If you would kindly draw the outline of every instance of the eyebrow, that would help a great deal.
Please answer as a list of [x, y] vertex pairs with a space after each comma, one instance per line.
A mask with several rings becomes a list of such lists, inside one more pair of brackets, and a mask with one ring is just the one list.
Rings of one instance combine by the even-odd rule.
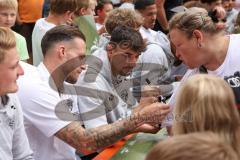
[[16, 61], [15, 65], [18, 65], [20, 61], [19, 59], [18, 61]]
[[12, 67], [14, 67], [18, 66], [19, 62], [19, 60], [14, 63], [10, 65], [10, 69]]

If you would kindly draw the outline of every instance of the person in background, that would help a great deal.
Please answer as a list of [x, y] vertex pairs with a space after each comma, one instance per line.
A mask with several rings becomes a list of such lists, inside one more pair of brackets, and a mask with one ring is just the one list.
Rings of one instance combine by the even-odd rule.
[[139, 12], [142, 16], [144, 18], [144, 22], [141, 28], [140, 29], [140, 33], [142, 34], [143, 38], [145, 38], [149, 41], [155, 41], [157, 32], [152, 30], [155, 24], [156, 19], [157, 15], [157, 8], [154, 0], [136, 0], [134, 4], [135, 8], [135, 10]]
[[49, 17], [38, 19], [33, 30], [32, 37], [33, 60], [33, 65], [36, 66], [40, 64], [41, 61], [42, 63], [43, 57], [41, 46], [41, 42], [42, 38], [48, 30], [58, 25], [69, 23], [71, 23], [73, 18], [74, 12], [76, 11], [78, 3], [77, 0], [51, 0], [50, 5], [50, 12], [48, 16]]
[[42, 13], [42, 17], [47, 17], [49, 13], [50, 9], [50, 1], [52, 0], [44, 0], [43, 9]]
[[234, 32], [234, 29], [236, 25], [237, 19], [237, 17], [239, 13], [239, 11], [237, 11], [237, 10], [233, 8], [233, 0], [222, 0], [222, 5], [224, 8], [226, 12], [226, 21], [225, 26], [226, 24], [226, 29], [227, 33], [231, 34], [232, 33]]
[[94, 16], [95, 14], [95, 8], [97, 4], [96, 0], [81, 0], [83, 1], [78, 1], [77, 7], [78, 5], [78, 7], [75, 12], [75, 17], [81, 16], [88, 15]]
[[186, 135], [175, 136], [159, 142], [158, 144], [154, 146], [148, 154], [145, 160], [211, 160], [237, 160], [239, 159], [236, 153], [232, 148], [231, 145], [227, 144], [217, 135], [213, 133], [209, 132], [202, 132], [200, 133], [193, 133]]
[[222, 0], [201, 0], [201, 3], [205, 4], [207, 8], [205, 8], [209, 11], [210, 10], [214, 10], [216, 6], [217, 7], [221, 7], [222, 5]]
[[100, 35], [105, 32], [106, 32], [105, 30], [104, 23], [107, 16], [109, 12], [113, 9], [113, 5], [111, 1], [109, 0], [100, 0], [100, 2], [99, 0], [95, 9], [95, 12], [97, 16], [96, 20], [95, 18], [96, 23], [96, 27], [99, 34]]
[[36, 21], [42, 17], [42, 12], [43, 4], [44, 0], [18, 0], [18, 13], [17, 24], [20, 25], [19, 33], [23, 36], [25, 37], [27, 44], [27, 48], [29, 53], [30, 59], [27, 61], [32, 64], [32, 37], [31, 39], [32, 35], [33, 29]]
[[[16, 21], [18, 7], [18, 3], [17, 0], [0, 0], [0, 25], [1, 27], [5, 27], [9, 28], [13, 27]], [[20, 60], [26, 61], [29, 57], [27, 47], [26, 41], [24, 37], [19, 34], [15, 32], [14, 32], [16, 39], [17, 50], [20, 56]]]
[[176, 12], [170, 11], [174, 8], [182, 5], [183, 1], [184, 0], [155, 0], [155, 1], [157, 8], [157, 19], [154, 28], [155, 31], [161, 31], [167, 34], [168, 32], [168, 23], [171, 18], [174, 14]]
[[15, 93], [18, 89], [17, 81], [18, 77], [24, 74], [24, 72], [19, 63], [19, 56], [16, 47], [16, 39], [14, 33], [8, 28], [0, 27], [0, 71], [1, 69], [0, 76], [0, 121], [1, 125], [0, 134], [0, 159], [5, 160], [11, 159], [26, 160], [33, 160], [33, 153], [30, 148], [26, 134], [23, 122], [23, 115], [20, 103]]
[[[174, 86], [175, 76], [184, 74], [186, 70], [186, 66], [183, 65], [175, 67], [174, 64], [175, 59], [171, 44], [168, 38], [165, 34], [160, 31], [156, 31], [152, 30], [156, 21], [157, 13], [157, 7], [154, 0], [135, 0], [135, 9], [142, 15], [144, 19], [144, 23], [140, 28], [140, 32], [143, 37], [147, 40], [147, 50], [140, 55], [138, 63], [143, 65], [140, 70], [142, 70], [141, 77], [135, 74], [135, 77], [140, 77], [141, 84], [150, 85], [146, 81], [146, 77], [150, 81], [151, 85], [165, 85], [160, 88], [164, 96], [170, 96], [173, 90]], [[149, 71], [147, 75], [146, 71]], [[173, 71], [174, 68], [174, 73]]]
[[200, 1], [204, 6], [204, 7], [208, 12], [209, 16], [212, 17], [213, 21], [216, 23], [222, 23], [223, 27], [221, 28], [225, 28], [225, 25], [224, 25], [226, 13], [225, 10], [222, 5], [222, 0], [200, 0]]
[[118, 7], [122, 9], [125, 8], [134, 10], [134, 0], [121, 0], [121, 5]]
[[121, 26], [126, 26], [136, 29], [134, 30], [139, 30], [143, 22], [143, 19], [141, 15], [133, 10], [127, 9], [116, 8], [110, 12], [106, 18], [105, 25], [106, 33], [102, 33], [99, 38], [99, 39], [96, 43], [91, 49], [91, 53], [95, 52], [97, 49], [101, 48], [105, 48], [109, 41], [113, 30], [118, 26], [123, 25]]
[[98, 40], [98, 36], [99, 36], [94, 18], [95, 12], [95, 8], [97, 4], [96, 0], [80, 0], [82, 1], [78, 1], [78, 7], [74, 15], [74, 23], [78, 26], [80, 31], [85, 35], [86, 39], [87, 50], [86, 52], [88, 56], [90, 53], [91, 47], [93, 46], [94, 42]]

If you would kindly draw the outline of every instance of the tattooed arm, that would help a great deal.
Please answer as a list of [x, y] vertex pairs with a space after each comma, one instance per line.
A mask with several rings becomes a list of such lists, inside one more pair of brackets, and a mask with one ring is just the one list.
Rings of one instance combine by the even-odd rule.
[[91, 153], [108, 146], [115, 143], [115, 142], [129, 134], [133, 133], [136, 128], [146, 123], [160, 123], [165, 117], [168, 112], [169, 114], [169, 108], [167, 105], [156, 103], [145, 108], [138, 113], [136, 113], [129, 117], [123, 120], [114, 122], [113, 124], [105, 125], [96, 128], [90, 129], [83, 129], [80, 122], [73, 122], [68, 125], [56, 133], [55, 136], [56, 136], [67, 143], [73, 147], [78, 151], [82, 153], [87, 154]]

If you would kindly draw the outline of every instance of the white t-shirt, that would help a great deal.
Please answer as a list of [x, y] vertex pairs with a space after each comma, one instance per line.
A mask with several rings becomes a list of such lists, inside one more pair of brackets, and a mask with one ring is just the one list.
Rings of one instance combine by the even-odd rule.
[[[150, 83], [154, 85], [159, 84], [159, 81], [162, 81], [164, 75], [168, 70], [169, 66], [167, 58], [162, 48], [156, 43], [150, 43], [152, 44], [148, 44], [147, 47], [146, 51], [141, 54], [138, 59], [137, 64], [142, 66], [141, 71], [142, 69], [141, 78], [142, 84], [145, 84], [145, 80], [147, 78], [152, 82]], [[148, 74], [146, 73], [149, 73], [147, 77], [146, 78], [146, 75], [144, 80], [144, 75]]]
[[[23, 122], [23, 115], [21, 107], [18, 99], [16, 95], [17, 94], [9, 94], [9, 95], [2, 97], [0, 97], [0, 146], [0, 160], [8, 160], [12, 159], [31, 160], [33, 159], [33, 153], [31, 149], [30, 148]], [[5, 99], [5, 103], [2, 103], [3, 99]]]
[[[157, 32], [150, 29], [147, 29], [142, 26], [140, 28], [140, 32], [143, 38], [143, 39], [147, 39], [147, 46], [146, 51], [142, 53], [139, 57], [138, 63], [152, 63], [162, 65], [163, 68], [164, 66], [167, 71], [170, 67], [168, 63], [167, 57], [165, 51], [164, 53], [163, 46], [162, 48], [156, 38], [157, 34]], [[161, 67], [157, 69], [160, 70]]]
[[[234, 75], [237, 71], [240, 72], [240, 62], [239, 64], [240, 56], [240, 52], [239, 48], [240, 44], [240, 34], [232, 34], [234, 35], [230, 35], [230, 41], [228, 50], [224, 61], [217, 69], [213, 71], [207, 70], [208, 74], [213, 75], [224, 78], [225, 77]], [[174, 91], [174, 92], [169, 102], [170, 105], [172, 110], [173, 110], [174, 105], [176, 98], [177, 93], [182, 83], [183, 83], [190, 77], [196, 74], [199, 74], [199, 68], [195, 68], [197, 69], [189, 69], [181, 81], [181, 83]], [[165, 125], [172, 125], [173, 115], [171, 112], [167, 117], [165, 123]]]
[[41, 47], [41, 41], [46, 32], [57, 25], [48, 22], [44, 19], [46, 18], [42, 18], [38, 20], [37, 21], [34, 27], [32, 34], [32, 44], [33, 60], [33, 64], [34, 66], [38, 66], [43, 59], [43, 55]]
[[119, 7], [121, 9], [127, 9], [136, 10], [134, 8], [134, 4], [133, 3], [125, 2], [126, 3], [122, 3]]
[[[18, 82], [19, 86], [19, 90], [18, 95], [21, 103], [23, 107], [23, 111], [25, 120], [25, 126], [30, 145], [34, 152], [34, 158], [37, 160], [43, 160], [47, 159], [52, 160], [75, 160], [75, 149], [53, 135], [72, 122], [70, 121], [65, 121], [60, 119], [56, 114], [56, 105], [62, 100], [67, 98], [63, 96], [60, 97], [59, 93], [50, 87], [49, 83], [49, 79], [50, 75], [43, 63], [39, 63], [41, 64], [36, 68], [32, 66], [27, 66], [27, 69], [23, 68], [24, 69], [27, 73], [19, 78]], [[32, 71], [29, 73], [26, 71]]]
[[99, 30], [105, 25], [98, 23], [96, 23], [96, 24], [96, 29]]
[[[139, 77], [138, 80], [142, 79], [141, 80], [141, 85], [148, 85], [145, 80], [148, 79], [151, 83], [153, 85], [157, 85], [161, 84], [160, 88], [163, 92], [161, 93], [165, 96], [169, 96], [172, 92], [173, 85], [172, 87], [169, 81], [173, 64], [174, 57], [173, 56], [170, 49], [170, 43], [165, 34], [151, 30], [152, 29], [147, 29], [142, 26], [141, 25], [140, 32], [141, 34], [144, 39], [147, 39], [147, 46], [146, 51], [142, 53], [139, 57], [138, 61], [138, 65], [141, 65], [140, 70], [141, 71], [142, 69], [141, 76], [139, 76], [139, 72], [137, 71], [133, 72], [134, 77]], [[145, 74], [148, 73], [150, 74]]]
[[156, 38], [157, 32], [149, 28], [149, 29], [144, 28], [146, 27], [141, 26], [139, 32], [140, 30], [141, 36], [142, 34], [143, 39], [147, 39], [149, 41], [156, 42]]
[[116, 4], [120, 4], [120, 0], [111, 0], [114, 5]]
[[226, 31], [231, 34], [232, 33], [234, 32], [234, 28], [237, 20], [237, 18], [239, 11], [237, 11], [237, 10], [233, 8], [231, 11], [226, 12], [226, 16], [227, 20], [225, 24], [226, 26]]
[[[118, 120], [118, 119], [127, 117], [131, 113], [130, 108], [128, 111], [128, 104], [121, 98], [128, 99], [129, 95], [126, 90], [120, 90], [118, 94], [114, 86], [112, 78], [112, 74], [110, 64], [107, 55], [106, 51], [100, 48], [92, 54], [100, 59], [99, 63], [95, 60], [90, 63], [87, 60], [88, 69], [82, 73], [81, 73], [77, 83], [78, 86], [85, 87], [81, 89], [78, 89], [82, 92], [78, 94], [79, 111], [81, 112], [85, 127], [86, 128], [94, 128], [103, 125], [111, 123]], [[119, 80], [116, 85], [118, 85], [123, 81]], [[136, 101], [130, 103], [135, 105]], [[97, 70], [101, 71], [97, 74]], [[92, 78], [96, 76], [96, 79]]]

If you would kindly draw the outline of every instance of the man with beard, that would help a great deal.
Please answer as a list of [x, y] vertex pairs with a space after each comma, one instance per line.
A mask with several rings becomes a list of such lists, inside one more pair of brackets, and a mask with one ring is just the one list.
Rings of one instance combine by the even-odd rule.
[[[120, 84], [129, 79], [121, 78], [129, 76], [136, 64], [138, 57], [145, 49], [145, 44], [142, 38], [140, 33], [132, 28], [128, 27], [119, 26], [114, 29], [111, 35], [110, 42], [104, 47], [97, 50], [92, 54], [93, 58], [88, 59], [86, 63], [88, 64], [88, 70], [82, 74], [81, 74], [77, 83], [81, 86], [86, 86], [90, 89], [86, 91], [85, 95], [79, 95], [78, 98], [81, 113], [87, 113], [90, 111], [94, 110], [97, 112], [92, 112], [91, 119], [83, 117], [84, 124], [86, 128], [92, 128], [106, 124], [112, 123], [118, 120], [126, 117], [138, 110], [141, 110], [141, 104], [135, 108], [134, 103], [130, 103], [134, 105], [132, 105], [124, 100], [129, 96], [127, 91], [120, 94], [116, 90]], [[86, 94], [91, 95], [91, 97], [85, 96]], [[148, 103], [152, 103], [150, 99]], [[91, 92], [95, 90], [97, 92]]]

